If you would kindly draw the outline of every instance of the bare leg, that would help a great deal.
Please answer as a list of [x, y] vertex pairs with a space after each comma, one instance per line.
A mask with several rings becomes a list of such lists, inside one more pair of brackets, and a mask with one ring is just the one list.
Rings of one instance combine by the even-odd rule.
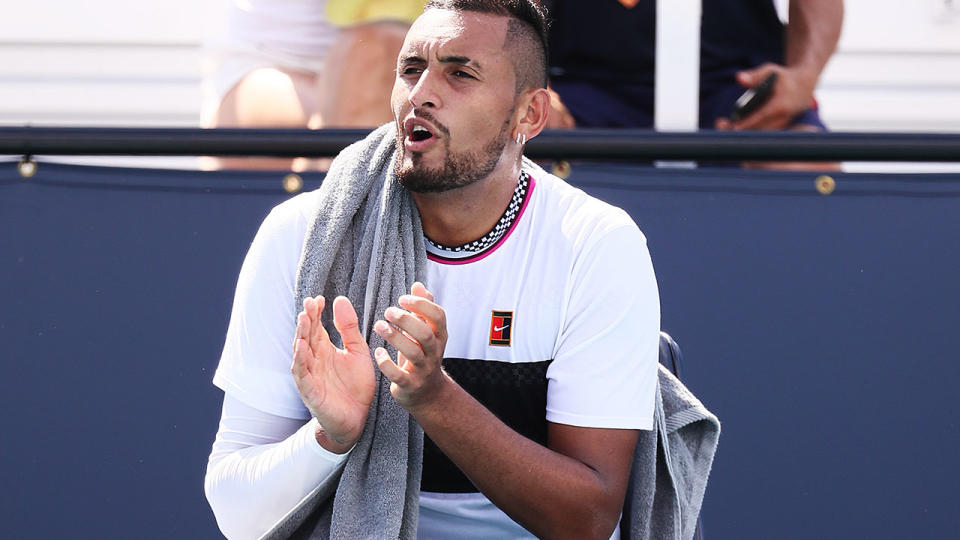
[[328, 53], [324, 79], [322, 85], [327, 99], [322, 110], [325, 125], [331, 127], [375, 127], [391, 120], [392, 114], [389, 101], [394, 82], [397, 57], [409, 25], [399, 21], [379, 21], [355, 26], [343, 29], [337, 42]]
[[[276, 128], [320, 128], [323, 124], [321, 113], [322, 91], [318, 76], [310, 73], [273, 68], [259, 68], [249, 73], [225, 95], [209, 127]], [[215, 168], [302, 170], [312, 168], [304, 158], [277, 158], [261, 157], [231, 158], [212, 158]]]

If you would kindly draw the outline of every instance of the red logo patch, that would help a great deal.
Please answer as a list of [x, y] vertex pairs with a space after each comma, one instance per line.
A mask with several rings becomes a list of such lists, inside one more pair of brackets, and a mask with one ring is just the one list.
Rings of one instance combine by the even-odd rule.
[[490, 345], [503, 346], [510, 346], [511, 342], [513, 319], [513, 311], [499, 311], [493, 310], [492, 314], [490, 330]]

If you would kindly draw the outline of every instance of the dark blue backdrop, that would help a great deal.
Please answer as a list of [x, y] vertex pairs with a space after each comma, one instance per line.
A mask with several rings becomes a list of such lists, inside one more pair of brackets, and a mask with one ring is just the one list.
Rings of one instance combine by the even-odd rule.
[[[837, 175], [837, 190], [827, 197], [814, 190], [814, 174], [721, 170], [655, 170], [644, 167], [576, 164], [570, 181], [628, 210], [648, 236], [661, 290], [664, 327], [684, 348], [687, 385], [723, 420], [723, 430], [703, 514], [708, 538], [941, 538], [959, 530], [960, 436], [954, 406], [960, 344], [960, 176]], [[270, 207], [285, 198], [280, 175], [268, 173], [158, 171], [41, 164], [35, 178], [21, 179], [13, 163], [0, 163], [0, 405], [4, 412], [0, 421], [0, 517], [5, 537], [210, 538], [218, 533], [201, 488], [205, 463], [218, 418], [221, 393], [210, 384], [226, 328], [235, 280], [247, 246]], [[319, 184], [320, 176], [307, 177], [308, 189]]]

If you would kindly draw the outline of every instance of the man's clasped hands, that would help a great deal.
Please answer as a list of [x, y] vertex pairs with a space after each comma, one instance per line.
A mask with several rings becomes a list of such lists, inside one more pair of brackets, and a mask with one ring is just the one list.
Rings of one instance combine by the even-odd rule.
[[[333, 322], [342, 339], [343, 349], [335, 347], [321, 321], [325, 300], [323, 296], [307, 297], [298, 316], [291, 369], [296, 385], [305, 404], [321, 426], [317, 433], [318, 442], [330, 451], [341, 453], [348, 451], [359, 438], [365, 424], [376, 387], [376, 379], [368, 345], [359, 328], [357, 313], [348, 299], [340, 295], [332, 302]], [[398, 351], [395, 363], [384, 347], [376, 347], [373, 356], [381, 371], [391, 382], [391, 394], [398, 403], [412, 413], [438, 397], [449, 380], [440, 367], [447, 339], [446, 318], [443, 308], [434, 302], [434, 296], [418, 281], [411, 288], [411, 293], [398, 297], [398, 306], [389, 307], [374, 325], [374, 331]]]

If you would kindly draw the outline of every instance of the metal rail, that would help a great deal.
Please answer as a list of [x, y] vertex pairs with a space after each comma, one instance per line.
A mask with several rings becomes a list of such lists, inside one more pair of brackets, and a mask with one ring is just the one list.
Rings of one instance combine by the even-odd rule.
[[[771, 132], [722, 132], [666, 133], [643, 130], [580, 129], [569, 131], [547, 131], [528, 143], [525, 154], [533, 159], [555, 159], [623, 161], [676, 160], [728, 161], [751, 160], [960, 162], [960, 134], [823, 133]], [[366, 135], [368, 130], [346, 129], [224, 129], [156, 128], [28, 127], [0, 127], [0, 155], [38, 155], [243, 156], [314, 157], [335, 155], [346, 146]]]

